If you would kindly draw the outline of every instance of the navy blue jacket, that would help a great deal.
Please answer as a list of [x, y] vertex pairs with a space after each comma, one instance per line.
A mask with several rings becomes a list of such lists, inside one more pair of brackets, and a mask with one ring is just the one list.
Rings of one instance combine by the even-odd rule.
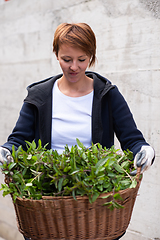
[[[95, 143], [99, 142], [104, 147], [110, 148], [114, 143], [114, 133], [115, 133], [121, 145], [122, 150], [126, 150], [128, 149], [133, 152], [134, 156], [139, 151], [142, 145], [148, 145], [145, 140], [141, 132], [137, 128], [132, 115], [126, 102], [116, 86], [112, 85], [110, 81], [96, 73], [92, 72], [86, 72], [86, 75], [94, 79], [94, 92], [92, 112], [92, 142]], [[52, 89], [55, 81], [62, 76], [61, 74], [32, 84], [27, 88], [28, 94], [24, 101], [17, 123], [7, 141], [3, 146], [11, 150], [13, 144], [17, 149], [20, 144], [26, 150], [26, 145], [25, 140], [32, 142], [32, 140], [38, 141], [41, 138], [43, 145], [48, 144], [47, 148], [51, 148], [51, 134], [52, 112]]]

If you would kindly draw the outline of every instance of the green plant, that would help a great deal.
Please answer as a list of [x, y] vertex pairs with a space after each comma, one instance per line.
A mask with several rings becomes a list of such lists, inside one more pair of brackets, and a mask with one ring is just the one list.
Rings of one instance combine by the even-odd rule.
[[21, 146], [15, 151], [14, 145], [12, 149], [13, 162], [9, 164], [4, 163], [2, 167], [2, 171], [6, 176], [8, 180], [8, 184], [1, 184], [3, 192], [3, 197], [10, 193], [15, 201], [17, 197], [33, 199], [40, 199], [44, 196], [64, 196], [72, 195], [75, 200], [77, 195], [82, 195], [80, 196], [88, 195], [90, 203], [94, 202], [102, 193], [111, 193], [113, 200], [106, 203], [111, 209], [122, 207], [117, 200], [122, 200], [118, 191], [123, 189], [136, 187], [136, 177], [130, 175], [130, 172], [133, 168], [132, 154], [129, 150], [124, 152], [122, 156], [114, 147], [114, 146], [109, 149], [103, 148], [99, 143], [93, 144], [90, 148], [86, 148], [77, 138], [77, 144], [70, 149], [66, 145], [63, 153], [59, 154], [51, 149], [47, 151], [46, 146], [42, 147], [40, 139], [37, 147], [35, 142], [27, 142], [27, 151], [24, 151]]

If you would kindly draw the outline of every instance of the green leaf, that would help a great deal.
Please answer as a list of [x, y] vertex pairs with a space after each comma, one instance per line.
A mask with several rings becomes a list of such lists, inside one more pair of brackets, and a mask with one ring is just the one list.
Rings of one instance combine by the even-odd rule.
[[31, 182], [29, 183], [28, 184], [27, 182], [26, 187], [29, 187], [33, 185]]
[[121, 166], [122, 168], [126, 168], [129, 167], [130, 163], [127, 161], [123, 161], [125, 162], [122, 162]]
[[120, 208], [124, 208], [125, 207], [120, 204], [116, 202], [113, 202], [113, 206], [118, 209]]
[[36, 176], [42, 172], [40, 172], [36, 171], [32, 169], [30, 169], [32, 173]]
[[95, 202], [98, 197], [99, 197], [100, 193], [96, 192], [95, 192], [92, 197], [92, 203]]
[[33, 142], [31, 143], [28, 141], [26, 141], [26, 142], [31, 149], [34, 150], [36, 149], [36, 145], [35, 141], [31, 141]]
[[103, 186], [102, 185], [98, 185], [97, 187], [102, 193], [103, 189]]
[[101, 167], [105, 165], [104, 164], [108, 161], [108, 157], [104, 158], [103, 158], [99, 160], [95, 166], [96, 170], [96, 174], [100, 171]]
[[111, 202], [107, 202], [102, 205], [104, 206], [108, 206], [108, 207], [111, 211], [114, 210], [114, 206], [113, 201], [109, 201]]
[[108, 172], [108, 177], [112, 178], [111, 179], [116, 177], [118, 175], [113, 172]]
[[131, 180], [129, 178], [127, 179], [122, 180], [119, 182], [123, 185], [126, 185], [131, 184]]
[[78, 170], [76, 170], [70, 173], [72, 174], [69, 175], [73, 175], [79, 172], [80, 172], [79, 168]]
[[119, 193], [115, 193], [113, 196], [113, 197], [115, 200], [119, 200], [123, 201], [123, 199]]
[[81, 141], [77, 138], [76, 137], [76, 141], [78, 145], [81, 149], [85, 149], [85, 147], [82, 142], [79, 142]]
[[16, 154], [15, 147], [16, 146], [12, 145], [12, 155], [13, 159], [16, 159]]
[[38, 200], [42, 199], [42, 194], [38, 193], [39, 194], [34, 194], [34, 198], [37, 200]]
[[72, 195], [75, 200], [77, 201], [75, 193], [75, 189], [72, 190]]
[[84, 151], [82, 154], [82, 158], [84, 161], [87, 157]]
[[128, 148], [126, 152], [125, 150], [124, 153], [127, 158], [127, 159], [132, 160], [133, 160], [133, 152], [131, 152]]
[[60, 178], [58, 182], [58, 191], [60, 192], [62, 189], [63, 178]]
[[38, 141], [38, 150], [41, 150], [42, 148], [42, 142], [40, 138]]
[[13, 167], [14, 169], [14, 167], [16, 164], [17, 163], [12, 163], [10, 164], [9, 165], [9, 169], [10, 171]]
[[115, 163], [114, 166], [117, 171], [121, 173], [125, 173], [124, 172], [123, 168], [119, 165]]
[[137, 186], [137, 182], [134, 178], [129, 188], [135, 188]]
[[113, 196], [111, 195], [113, 194], [109, 194], [109, 195], [104, 196], [101, 198], [105, 199]]
[[93, 145], [92, 148], [93, 153], [98, 153], [98, 149], [96, 145]]
[[32, 158], [32, 154], [29, 154], [27, 158], [27, 160], [31, 160]]
[[14, 193], [13, 195], [12, 193], [13, 200], [14, 204], [18, 196], [18, 194]]

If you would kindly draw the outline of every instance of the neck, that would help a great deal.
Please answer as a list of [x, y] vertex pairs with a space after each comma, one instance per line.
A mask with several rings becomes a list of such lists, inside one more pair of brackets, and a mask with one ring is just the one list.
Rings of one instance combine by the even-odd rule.
[[85, 77], [83, 80], [76, 82], [69, 82], [63, 75], [58, 81], [58, 86], [60, 91], [64, 94], [71, 97], [80, 97], [88, 94], [93, 91], [93, 79], [86, 76]]

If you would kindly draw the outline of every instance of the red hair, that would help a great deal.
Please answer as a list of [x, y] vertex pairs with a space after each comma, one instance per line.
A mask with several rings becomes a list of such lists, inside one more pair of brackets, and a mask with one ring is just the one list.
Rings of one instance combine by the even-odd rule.
[[93, 65], [94, 65], [96, 57], [96, 40], [95, 35], [91, 28], [88, 24], [84, 23], [71, 24], [65, 23], [61, 23], [57, 28], [54, 35], [53, 46], [53, 51], [58, 57], [58, 52], [61, 45], [63, 44], [67, 44], [71, 46], [79, 48], [85, 52], [90, 58], [90, 60], [89, 67]]

